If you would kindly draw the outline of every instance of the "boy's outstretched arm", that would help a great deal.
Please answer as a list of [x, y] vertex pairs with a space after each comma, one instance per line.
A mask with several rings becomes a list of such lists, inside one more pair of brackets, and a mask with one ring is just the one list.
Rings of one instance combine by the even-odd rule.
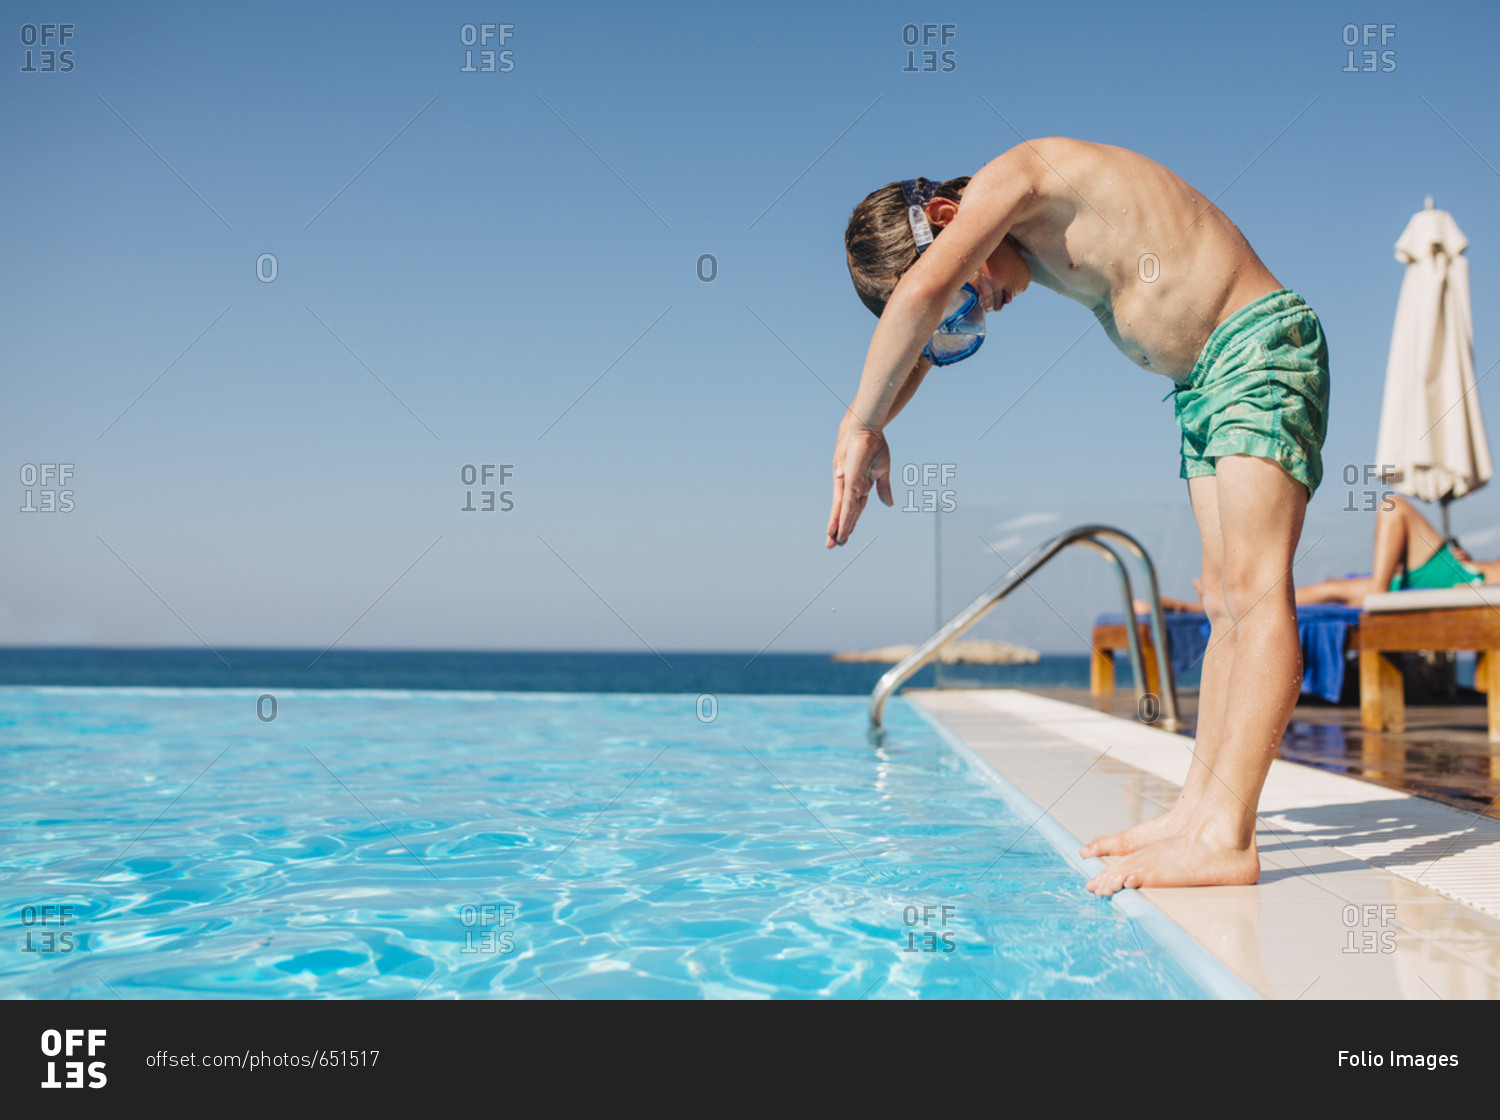
[[994, 251], [1013, 225], [1038, 204], [1038, 185], [1047, 166], [1030, 144], [1024, 144], [998, 157], [974, 176], [952, 221], [899, 281], [877, 324], [862, 372], [860, 386], [838, 436], [842, 466], [835, 466], [835, 515], [830, 521], [829, 546], [846, 543], [873, 488], [890, 505], [889, 452], [882, 432], [901, 400], [914, 365], [939, 322], [948, 301]]
[[[833, 502], [827, 532], [826, 547], [833, 548], [837, 543], [837, 533], [842, 512], [844, 466], [848, 437], [855, 415], [847, 410], [839, 427], [833, 463], [833, 477], [834, 483]], [[887, 425], [910, 400], [931, 368], [931, 363], [924, 357], [920, 357], [893, 402], [886, 418]], [[871, 467], [871, 480], [882, 500], [888, 505], [893, 504], [889, 481], [889, 456], [877, 468]]]

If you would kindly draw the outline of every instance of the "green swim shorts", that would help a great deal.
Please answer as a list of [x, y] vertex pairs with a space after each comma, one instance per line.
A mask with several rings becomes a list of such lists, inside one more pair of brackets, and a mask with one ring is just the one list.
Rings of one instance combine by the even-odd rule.
[[1416, 569], [1397, 573], [1390, 585], [1391, 592], [1409, 589], [1445, 589], [1467, 585], [1477, 585], [1485, 582], [1485, 576], [1479, 569], [1458, 559], [1449, 543], [1445, 541], [1438, 552]]
[[1329, 399], [1329, 373], [1326, 341], [1317, 316], [1298, 294], [1283, 288], [1247, 304], [1213, 330], [1189, 378], [1176, 389], [1175, 414], [1182, 432], [1182, 463], [1180, 477], [1187, 479], [1214, 474], [1216, 460], [1224, 455], [1243, 454], [1274, 460], [1306, 487], [1310, 499], [1322, 478], [1321, 450], [1326, 436]]

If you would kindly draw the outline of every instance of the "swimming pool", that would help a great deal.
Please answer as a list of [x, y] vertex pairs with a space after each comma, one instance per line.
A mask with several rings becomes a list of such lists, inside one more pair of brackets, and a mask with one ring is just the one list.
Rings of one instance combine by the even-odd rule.
[[0, 994], [11, 998], [412, 997], [1202, 998], [1204, 989], [1124, 908], [1087, 894], [1082, 876], [1002, 798], [995, 783], [903, 701], [893, 702], [882, 747], [867, 740], [863, 699], [819, 697], [281, 691], [273, 703], [252, 690], [16, 688], [0, 690], [5, 941], [0, 950]]

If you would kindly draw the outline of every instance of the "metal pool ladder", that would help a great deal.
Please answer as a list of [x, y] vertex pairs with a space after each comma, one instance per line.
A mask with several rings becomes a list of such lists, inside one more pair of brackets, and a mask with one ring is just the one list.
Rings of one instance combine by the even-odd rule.
[[1108, 540], [1131, 552], [1140, 563], [1146, 576], [1151, 631], [1160, 679], [1160, 725], [1167, 731], [1176, 731], [1180, 725], [1175, 686], [1154, 564], [1138, 541], [1120, 529], [1102, 525], [1083, 525], [1058, 535], [1032, 551], [1010, 574], [985, 592], [880, 678], [871, 696], [869, 710], [872, 729], [880, 730], [885, 703], [900, 685], [938, 655], [943, 646], [965, 632], [1058, 553], [1070, 545], [1084, 546], [1104, 556], [1116, 570], [1123, 600], [1130, 661], [1134, 676], [1138, 707], [1141, 715], [1149, 705], [1144, 663], [1134, 608], [1134, 598], [1128, 573], [1117, 552], [1103, 542]]

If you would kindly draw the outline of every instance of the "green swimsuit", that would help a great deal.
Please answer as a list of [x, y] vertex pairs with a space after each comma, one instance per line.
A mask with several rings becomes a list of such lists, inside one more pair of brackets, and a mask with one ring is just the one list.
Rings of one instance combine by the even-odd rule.
[[1414, 570], [1397, 573], [1390, 585], [1390, 591], [1413, 589], [1446, 589], [1459, 586], [1483, 584], [1486, 578], [1477, 568], [1458, 559], [1449, 543], [1445, 542], [1431, 558]]
[[1297, 293], [1283, 289], [1253, 300], [1213, 330], [1189, 378], [1176, 389], [1175, 413], [1182, 432], [1182, 479], [1215, 474], [1215, 461], [1223, 455], [1244, 454], [1273, 460], [1306, 487], [1310, 498], [1322, 478], [1321, 450], [1326, 436], [1329, 399], [1328, 348], [1317, 316]]

